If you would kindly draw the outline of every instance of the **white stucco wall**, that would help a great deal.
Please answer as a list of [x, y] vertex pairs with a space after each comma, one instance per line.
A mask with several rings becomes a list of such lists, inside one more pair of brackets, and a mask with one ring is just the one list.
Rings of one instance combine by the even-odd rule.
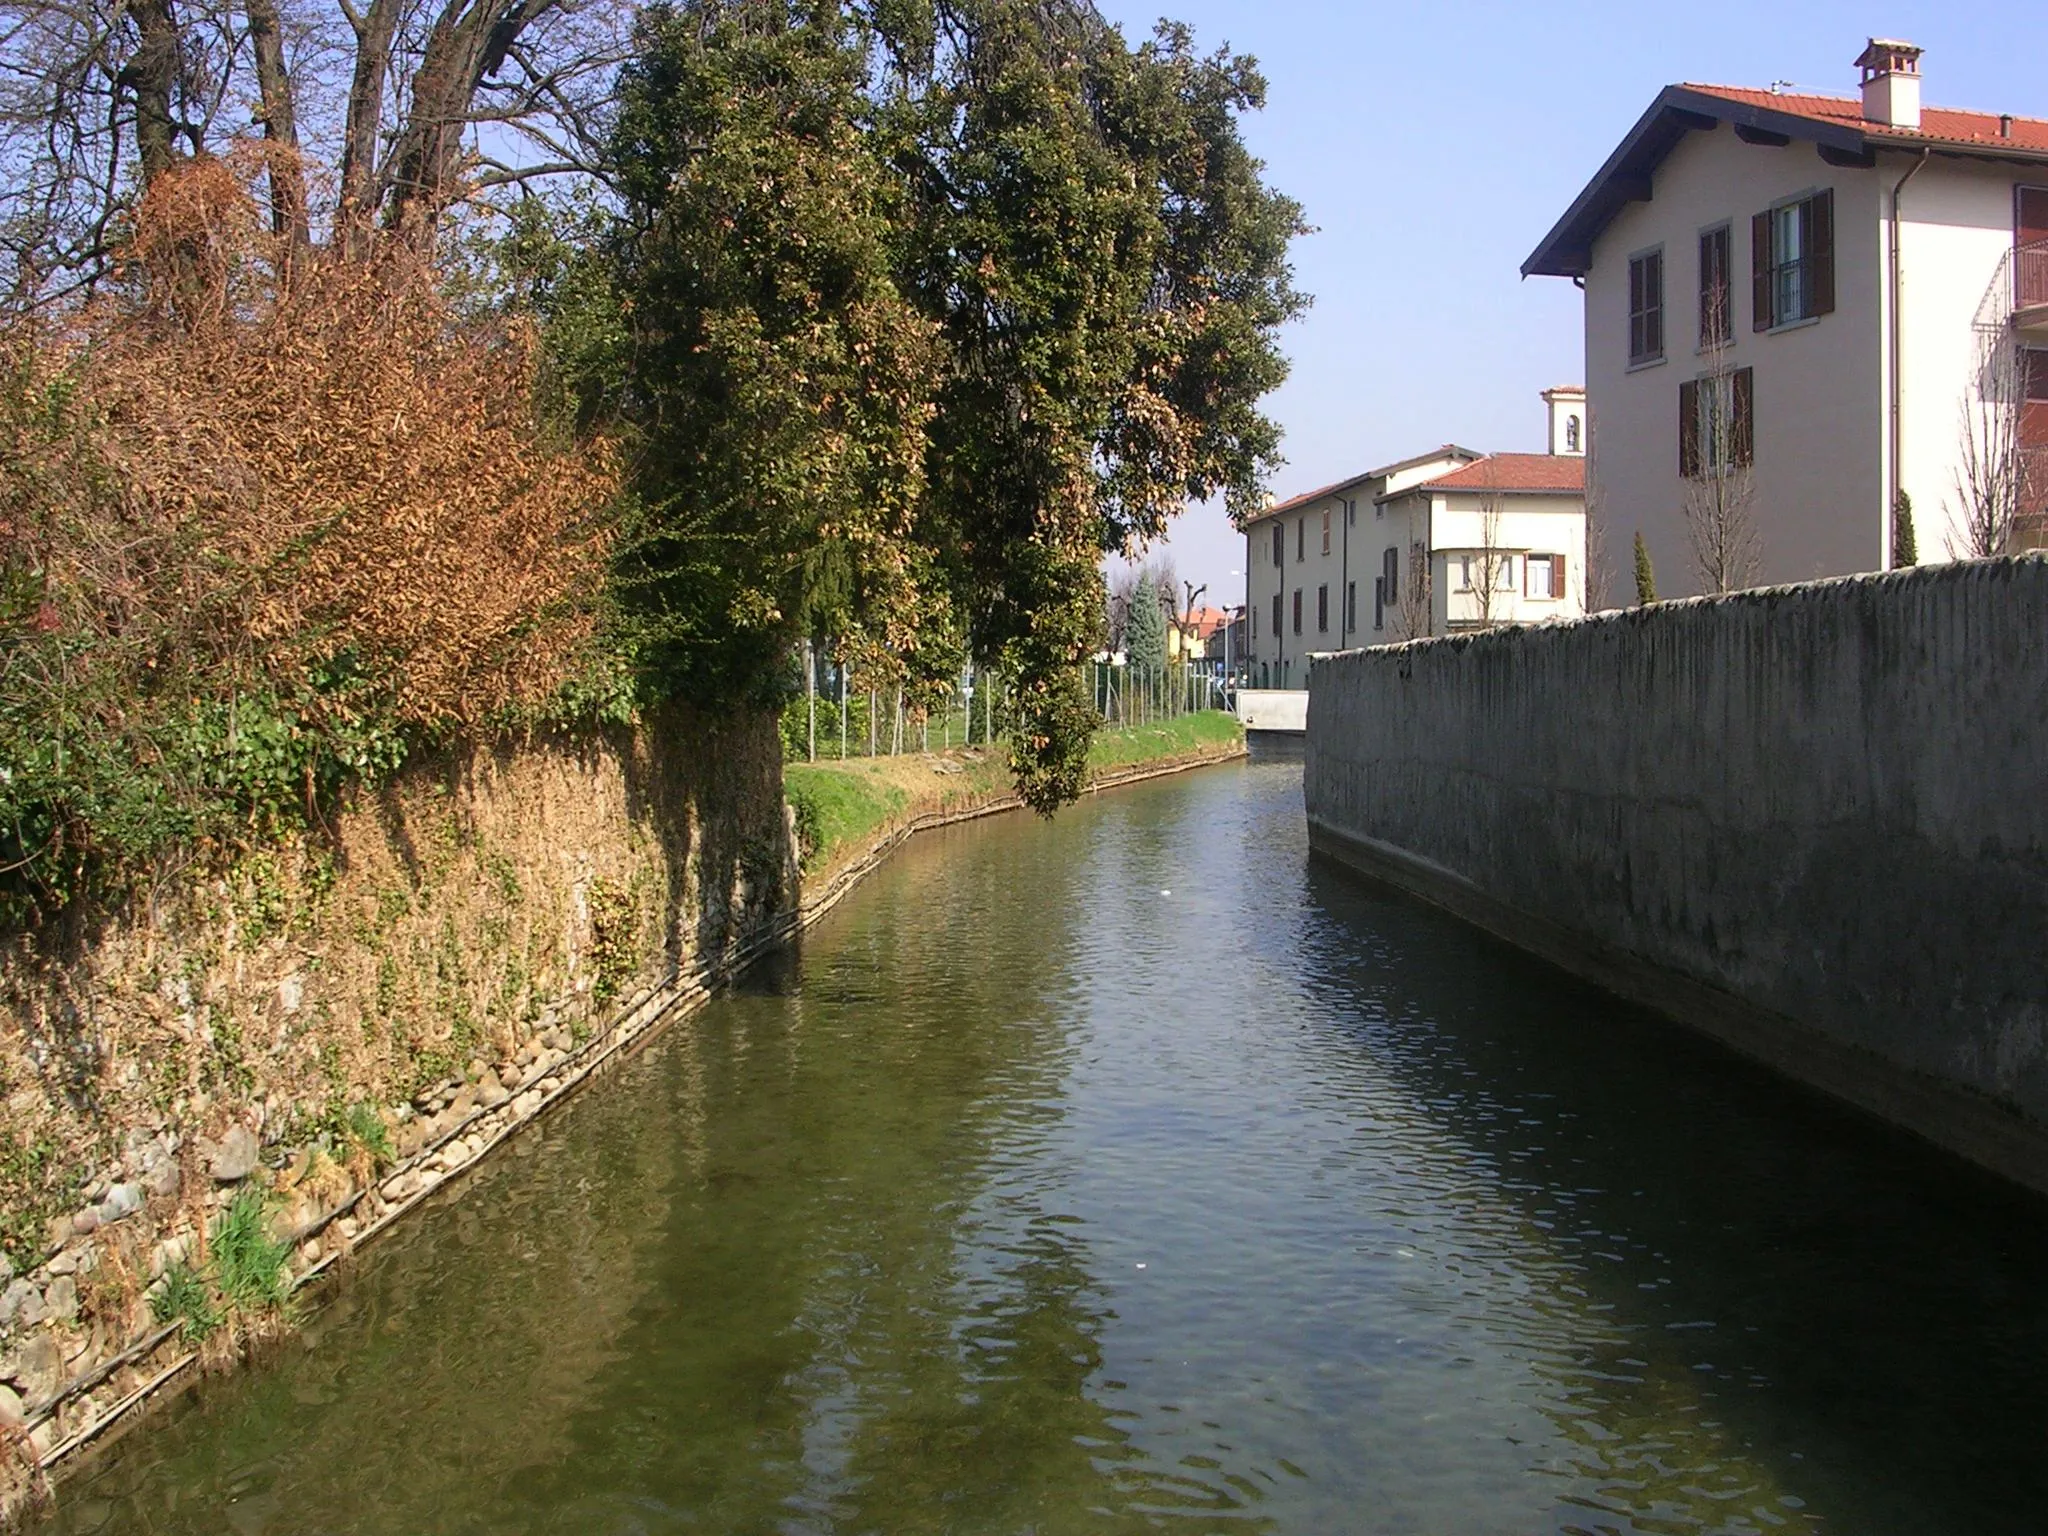
[[[1432, 496], [1433, 629], [1438, 633], [1483, 622], [1524, 624], [1579, 617], [1585, 614], [1585, 523], [1582, 503], [1575, 496], [1516, 496], [1503, 499], [1493, 539], [1496, 560], [1504, 564], [1493, 603], [1483, 608], [1478, 594], [1460, 580], [1461, 557], [1484, 550], [1486, 511], [1477, 495]], [[1526, 596], [1525, 561], [1528, 554], [1560, 554], [1566, 556], [1566, 585], [1559, 598], [1533, 598]]]
[[[2018, 172], [2009, 167], [1933, 159], [1908, 183], [1901, 198], [1902, 398], [1901, 426], [1902, 482], [1913, 501], [1919, 558], [1925, 562], [1966, 554], [1956, 482], [1962, 405], [1977, 368], [1977, 324], [2002, 325], [2010, 316], [2015, 185], [2048, 183], [2048, 171]], [[1879, 165], [1888, 213], [1890, 192], [1916, 157], [1887, 155]]]
[[[1760, 583], [1878, 569], [1885, 554], [1884, 435], [1885, 413], [1881, 315], [1880, 171], [1827, 166], [1813, 145], [1751, 146], [1726, 126], [1686, 135], [1654, 177], [1652, 202], [1629, 204], [1597, 240], [1585, 295], [1586, 374], [1592, 420], [1592, 469], [1614, 589], [1631, 598], [1630, 549], [1639, 528], [1649, 546], [1661, 596], [1686, 595], [1701, 589], [1682, 516], [1683, 483], [1677, 471], [1679, 385], [1707, 371], [1697, 348], [1699, 234], [1716, 223], [1730, 224], [1734, 318], [1730, 365], [1754, 369], [1756, 509], [1761, 545]], [[1750, 218], [1780, 199], [1824, 188], [1835, 193], [1836, 310], [1809, 323], [1766, 334], [1752, 329]], [[1631, 370], [1628, 357], [1628, 266], [1630, 255], [1661, 243], [1665, 261], [1665, 362]]]

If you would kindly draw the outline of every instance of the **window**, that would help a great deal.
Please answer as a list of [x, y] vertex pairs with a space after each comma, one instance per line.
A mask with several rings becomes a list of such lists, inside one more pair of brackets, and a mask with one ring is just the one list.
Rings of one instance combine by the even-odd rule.
[[1699, 347], [1703, 350], [1729, 343], [1732, 339], [1731, 232], [1726, 224], [1704, 232], [1699, 236], [1699, 304], [1698, 327]]
[[1247, 613], [1249, 638], [1255, 642], [1257, 638], [1256, 609], [1251, 607]]
[[1272, 598], [1272, 633], [1277, 640], [1282, 636], [1282, 609], [1283, 599], [1281, 594], [1277, 591]]
[[1272, 562], [1276, 568], [1281, 567], [1284, 562], [1284, 527], [1276, 522], [1272, 528]]
[[1346, 633], [1355, 632], [1357, 628], [1357, 602], [1356, 581], [1348, 581], [1346, 587], [1344, 629]]
[[1325, 556], [1329, 555], [1331, 551], [1331, 523], [1332, 515], [1330, 510], [1326, 508], [1322, 513], [1321, 522], [1321, 554]]
[[1632, 365], [1663, 359], [1664, 351], [1663, 320], [1663, 269], [1662, 250], [1658, 249], [1631, 258], [1629, 265], [1629, 360]]
[[1382, 577], [1387, 603], [1397, 605], [1399, 601], [1399, 549], [1391, 546], [1383, 553], [1383, 573]]
[[1303, 599], [1302, 589], [1295, 589], [1292, 596], [1292, 625], [1293, 633], [1297, 635], [1302, 633]]
[[1567, 453], [1576, 453], [1581, 451], [1581, 422], [1577, 414], [1567, 416], [1565, 434], [1565, 445]]
[[1832, 191], [1828, 189], [1754, 215], [1752, 229], [1754, 329], [1762, 331], [1831, 313], [1835, 306]]
[[1305, 518], [1297, 520], [1296, 560], [1298, 562], [1305, 558]]
[[1355, 501], [1346, 501], [1346, 527], [1355, 526]]
[[2024, 387], [2024, 396], [2019, 425], [2019, 435], [2021, 448], [2029, 453], [2048, 446], [2048, 348], [2027, 348], [2022, 350], [2020, 362]]
[[1565, 555], [1530, 554], [1525, 561], [1524, 596], [1533, 599], [1561, 599], [1566, 595], [1565, 576]]
[[1742, 368], [1685, 382], [1679, 389], [1680, 476], [1689, 480], [1725, 474], [1754, 462], [1754, 405], [1753, 370]]
[[1327, 633], [1329, 626], [1329, 589], [1327, 583], [1318, 587], [1317, 612], [1317, 632]]

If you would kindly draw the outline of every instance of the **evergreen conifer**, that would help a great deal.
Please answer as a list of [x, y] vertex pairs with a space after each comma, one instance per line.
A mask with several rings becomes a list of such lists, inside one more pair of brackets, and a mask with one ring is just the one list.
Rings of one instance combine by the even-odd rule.
[[1895, 569], [1916, 565], [1919, 561], [1910, 494], [1902, 489], [1896, 493], [1893, 520], [1893, 555], [1892, 564]]
[[1654, 573], [1649, 553], [1639, 529], [1634, 535], [1634, 572], [1638, 604], [1651, 604], [1658, 601]]

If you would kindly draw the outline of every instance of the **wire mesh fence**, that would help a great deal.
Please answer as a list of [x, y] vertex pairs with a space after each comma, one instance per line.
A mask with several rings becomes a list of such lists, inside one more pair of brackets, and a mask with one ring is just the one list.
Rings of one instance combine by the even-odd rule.
[[[1006, 738], [1012, 720], [1010, 679], [985, 669], [967, 669], [941, 696], [919, 695], [893, 683], [873, 687], [830, 659], [828, 647], [819, 646], [797, 659], [801, 689], [784, 708], [781, 725], [785, 756], [790, 761], [817, 761], [985, 748]], [[1097, 659], [1081, 664], [1081, 677], [1102, 720], [1111, 726], [1135, 726], [1225, 706], [1223, 682], [1201, 663], [1147, 667]]]

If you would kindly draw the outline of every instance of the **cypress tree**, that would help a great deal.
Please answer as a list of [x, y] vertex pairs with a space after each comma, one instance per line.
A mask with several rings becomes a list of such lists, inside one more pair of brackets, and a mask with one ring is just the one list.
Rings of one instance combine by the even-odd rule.
[[1892, 565], [1894, 570], [1918, 564], [1917, 542], [1913, 520], [1910, 494], [1902, 489], [1896, 493], [1893, 516], [1893, 554]]
[[1133, 588], [1125, 629], [1125, 648], [1129, 666], [1141, 669], [1147, 678], [1157, 677], [1166, 662], [1166, 627], [1159, 587], [1152, 573], [1145, 571]]
[[1652, 604], [1658, 601], [1654, 573], [1649, 553], [1639, 529], [1634, 536], [1634, 572], [1638, 604]]

